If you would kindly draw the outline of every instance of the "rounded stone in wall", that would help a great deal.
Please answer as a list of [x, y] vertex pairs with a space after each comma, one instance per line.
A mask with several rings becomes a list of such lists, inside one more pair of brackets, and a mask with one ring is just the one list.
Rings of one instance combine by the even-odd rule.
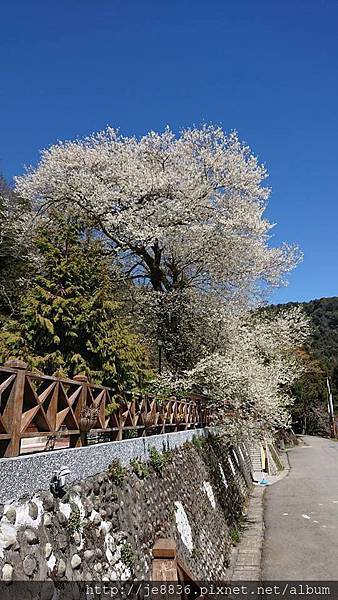
[[13, 575], [13, 566], [8, 563], [5, 563], [2, 569], [2, 577], [3, 581], [7, 582], [12, 581]]
[[105, 508], [106, 516], [109, 520], [111, 518], [114, 513], [112, 506], [108, 505]]
[[51, 543], [47, 542], [49, 543], [46, 543], [45, 548], [45, 557], [47, 560], [50, 556], [52, 552], [52, 547]]
[[13, 507], [11, 506], [6, 510], [5, 515], [10, 524], [15, 524], [16, 520], [16, 509]]
[[43, 508], [47, 511], [52, 511], [54, 507], [54, 499], [53, 495], [49, 492], [47, 492], [42, 495], [41, 495], [43, 506]]
[[82, 560], [78, 554], [74, 554], [71, 559], [71, 565], [72, 569], [76, 569], [81, 565], [82, 561]]
[[61, 577], [64, 576], [66, 570], [66, 566], [65, 561], [61, 558], [58, 563], [57, 568], [57, 572], [56, 570], [57, 576]]
[[93, 517], [95, 518], [92, 520], [93, 525], [97, 526], [101, 524], [102, 519], [99, 514], [97, 514]]
[[61, 533], [57, 536], [57, 542], [60, 549], [62, 550], [66, 549], [66, 548], [68, 544], [68, 539], [66, 535], [67, 534]]
[[60, 511], [58, 511], [56, 515], [59, 522], [59, 523], [63, 525], [66, 524], [67, 520], [67, 517]]
[[90, 480], [88, 480], [84, 483], [83, 487], [85, 494], [89, 495], [91, 493], [92, 489], [92, 481]]
[[84, 504], [84, 508], [87, 515], [90, 515], [93, 509], [93, 504], [91, 500], [89, 499], [87, 499]]
[[8, 534], [7, 533], [6, 538], [3, 542], [2, 541], [4, 549], [9, 550], [7, 549], [11, 548], [15, 547], [16, 543], [16, 538], [14, 534], [12, 535]]
[[52, 525], [52, 521], [51, 516], [50, 514], [45, 514], [43, 518], [43, 523], [45, 527], [50, 527]]
[[25, 538], [28, 544], [33, 545], [38, 544], [39, 542], [39, 538], [36, 530], [31, 529], [27, 529], [25, 532]]
[[93, 500], [93, 506], [94, 510], [98, 512], [99, 511], [101, 506], [101, 502], [99, 497], [94, 497]]
[[32, 576], [37, 566], [36, 560], [34, 556], [30, 555], [26, 556], [23, 562], [23, 567], [24, 573], [28, 576]]
[[95, 551], [93, 550], [85, 550], [84, 555], [84, 560], [87, 562], [91, 561], [95, 555]]
[[105, 499], [106, 501], [110, 501], [114, 498], [114, 494], [113, 485], [111, 481], [109, 479], [109, 481], [105, 483]]
[[73, 534], [73, 538], [76, 545], [79, 546], [81, 543], [82, 539], [80, 533], [77, 531], [76, 530]]
[[29, 516], [34, 520], [36, 520], [38, 516], [38, 508], [37, 504], [33, 501], [30, 501], [28, 506]]

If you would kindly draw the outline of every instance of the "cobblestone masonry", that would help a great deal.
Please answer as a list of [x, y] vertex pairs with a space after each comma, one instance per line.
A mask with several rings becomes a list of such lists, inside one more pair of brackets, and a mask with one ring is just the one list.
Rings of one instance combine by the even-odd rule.
[[180, 556], [196, 579], [213, 580], [226, 579], [229, 574], [229, 560], [234, 534], [246, 504], [250, 479], [250, 462], [244, 443], [235, 449], [210, 436], [184, 443], [186, 444], [171, 451], [169, 459], [162, 469], [151, 460], [142, 480], [130, 466], [119, 483], [107, 470], [66, 486], [66, 495], [58, 500], [47, 490], [33, 494], [31, 498], [0, 505], [0, 578], [10, 584], [11, 580], [49, 581], [101, 581], [150, 578], [151, 550], [158, 537], [172, 537], [176, 539]]

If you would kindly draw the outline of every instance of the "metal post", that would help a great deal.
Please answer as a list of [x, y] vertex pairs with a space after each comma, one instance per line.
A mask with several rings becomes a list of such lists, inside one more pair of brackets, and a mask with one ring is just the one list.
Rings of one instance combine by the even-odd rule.
[[331, 389], [329, 377], [327, 377], [328, 398], [328, 408], [329, 418], [330, 434], [332, 438], [336, 438], [335, 422], [333, 406], [332, 392]]

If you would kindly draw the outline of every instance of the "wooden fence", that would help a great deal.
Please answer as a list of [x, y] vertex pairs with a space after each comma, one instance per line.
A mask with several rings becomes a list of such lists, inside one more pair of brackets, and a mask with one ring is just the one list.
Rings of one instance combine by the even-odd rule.
[[[14, 457], [23, 453], [40, 451], [63, 447], [77, 447], [85, 444], [89, 441], [110, 441], [121, 440], [125, 438], [183, 430], [204, 426], [208, 423], [208, 413], [203, 407], [203, 397], [193, 396], [181, 400], [172, 397], [164, 402], [150, 395], [124, 394], [111, 414], [107, 414], [107, 405], [114, 409], [114, 391], [109, 388], [89, 383], [86, 377], [77, 376], [72, 379], [64, 379], [36, 374], [26, 370], [27, 364], [13, 360], [0, 367], [0, 457]], [[90, 434], [88, 437], [88, 426], [90, 420]]]

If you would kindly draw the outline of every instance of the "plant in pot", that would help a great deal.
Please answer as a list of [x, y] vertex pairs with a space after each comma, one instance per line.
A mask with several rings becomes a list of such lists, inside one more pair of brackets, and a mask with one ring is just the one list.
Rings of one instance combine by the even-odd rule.
[[146, 431], [154, 427], [156, 425], [155, 424], [156, 409], [154, 405], [148, 412], [146, 407], [143, 412], [143, 420]]
[[178, 413], [176, 413], [175, 418], [175, 423], [176, 425], [180, 425], [180, 424], [184, 423], [185, 419], [185, 414], [182, 412]]
[[155, 424], [155, 413], [154, 415], [151, 411], [149, 412], [144, 414], [144, 424], [146, 429], [148, 429], [154, 426]]

